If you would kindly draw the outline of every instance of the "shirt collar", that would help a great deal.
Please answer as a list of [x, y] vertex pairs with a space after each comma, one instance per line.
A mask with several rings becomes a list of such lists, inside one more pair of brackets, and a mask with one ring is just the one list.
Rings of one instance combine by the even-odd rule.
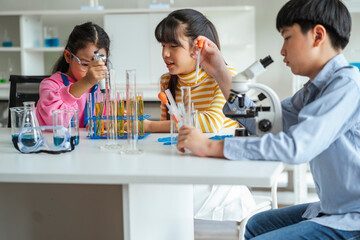
[[312, 83], [316, 88], [320, 89], [326, 85], [328, 81], [335, 72], [340, 68], [348, 65], [348, 63], [343, 54], [338, 54], [329, 61], [317, 75], [313, 80]]
[[197, 79], [196, 76], [196, 70], [188, 74], [182, 75], [178, 75], [178, 81], [182, 84], [180, 85], [188, 86], [192, 86], [200, 82], [209, 76], [208, 75], [200, 66], [199, 73], [199, 75]]

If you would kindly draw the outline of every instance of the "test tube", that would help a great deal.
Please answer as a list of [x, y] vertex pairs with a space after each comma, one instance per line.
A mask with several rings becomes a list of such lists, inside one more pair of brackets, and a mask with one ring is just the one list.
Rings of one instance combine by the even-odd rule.
[[136, 70], [126, 70], [126, 100], [127, 122], [127, 132], [128, 146], [124, 153], [131, 154], [139, 154], [143, 152], [138, 146], [138, 123], [137, 125], [138, 117], [138, 105], [136, 93]]
[[175, 146], [176, 144], [178, 133], [178, 126], [172, 114], [170, 114], [170, 121], [171, 119], [170, 126], [170, 141], [172, 146]]
[[94, 101], [93, 97], [94, 93], [88, 93], [87, 96], [87, 109], [88, 125], [87, 123], [88, 131], [88, 136], [90, 137], [94, 135], [94, 109]]
[[192, 116], [191, 114], [192, 120], [192, 126], [196, 128], [198, 128], [198, 124], [197, 117], [198, 111], [199, 110], [195, 109], [194, 102], [192, 102], [191, 105], [192, 107], [191, 108]]
[[144, 107], [143, 94], [142, 92], [138, 92], [137, 94], [138, 108], [139, 125], [139, 136], [144, 136], [144, 119], [143, 121], [144, 113]]
[[117, 125], [117, 133], [120, 137], [124, 136], [124, 120], [122, 119], [125, 115], [125, 108], [124, 93], [122, 92], [118, 92], [117, 95], [117, 118], [118, 116]]
[[111, 89], [108, 89], [107, 92], [108, 95], [106, 101], [106, 122], [107, 138], [107, 142], [104, 147], [108, 149], [112, 149], [120, 147], [120, 143], [119, 145], [117, 141], [118, 140], [117, 135], [117, 107], [116, 92]]
[[100, 92], [96, 92], [95, 95], [95, 110], [96, 122], [94, 131], [96, 136], [100, 136], [104, 135], [104, 119], [103, 119], [105, 107], [104, 104], [104, 95]]
[[191, 87], [187, 86], [183, 86], [185, 87], [181, 87], [181, 97], [183, 105], [185, 110], [184, 119], [184, 124], [192, 126], [192, 113], [191, 96]]

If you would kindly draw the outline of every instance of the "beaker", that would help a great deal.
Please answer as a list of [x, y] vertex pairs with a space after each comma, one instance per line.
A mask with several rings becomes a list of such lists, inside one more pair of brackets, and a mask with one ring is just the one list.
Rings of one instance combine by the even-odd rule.
[[47, 47], [58, 47], [60, 44], [59, 40], [57, 27], [49, 26], [45, 26], [44, 29], [44, 46]]
[[[170, 144], [175, 146], [177, 143], [177, 139], [179, 130], [179, 126], [178, 125], [174, 119], [172, 114], [169, 113], [171, 122], [170, 123]], [[197, 115], [198, 111], [193, 109], [191, 113], [191, 115], [189, 123], [187, 125], [197, 128], [198, 128], [197, 119]], [[177, 104], [180, 105], [180, 104], [181, 103]]]
[[[53, 125], [54, 127], [58, 127], [60, 126], [65, 127], [68, 131], [71, 137], [71, 141], [73, 142], [75, 146], [79, 144], [79, 116], [78, 114], [79, 110], [77, 109], [57, 109], [59, 110], [54, 110], [52, 111], [53, 117]], [[54, 145], [57, 146], [63, 142], [64, 140], [64, 131], [54, 131]]]
[[142, 150], [138, 148], [138, 111], [138, 105], [136, 93], [136, 70], [126, 70], [126, 103], [127, 125], [127, 132], [128, 146], [124, 153], [133, 154], [138, 154], [142, 153]]
[[24, 107], [12, 107], [10, 108], [11, 126], [11, 131], [12, 141], [15, 147], [16, 148], [17, 148], [18, 136], [20, 132], [23, 127], [23, 123], [25, 110]]
[[13, 45], [13, 43], [8, 33], [7, 29], [4, 29], [4, 32], [2, 44], [3, 47], [12, 47]]

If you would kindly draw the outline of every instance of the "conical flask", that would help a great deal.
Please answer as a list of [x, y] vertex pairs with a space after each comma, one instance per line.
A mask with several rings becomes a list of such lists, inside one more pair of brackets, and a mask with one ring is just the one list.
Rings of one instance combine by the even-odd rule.
[[38, 121], [36, 117], [35, 108], [35, 102], [31, 101], [27, 102], [24, 102], [24, 112], [23, 127], [29, 127], [33, 128], [28, 130], [24, 136], [23, 141], [24, 144], [29, 147], [33, 146], [39, 141], [40, 137], [40, 133], [39, 129], [34, 129], [34, 127], [38, 127], [39, 125]]

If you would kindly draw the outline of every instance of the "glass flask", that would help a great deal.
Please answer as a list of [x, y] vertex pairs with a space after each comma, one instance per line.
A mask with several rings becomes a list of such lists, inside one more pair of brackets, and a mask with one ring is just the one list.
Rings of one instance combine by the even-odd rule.
[[23, 102], [24, 106], [23, 127], [30, 127], [34, 128], [32, 131], [28, 131], [24, 137], [23, 138], [23, 142], [26, 146], [30, 147], [35, 145], [38, 140], [39, 142], [40, 137], [40, 133], [39, 129], [37, 129], [34, 127], [39, 127], [39, 125], [38, 121], [36, 117], [35, 106], [35, 102], [33, 101]]

